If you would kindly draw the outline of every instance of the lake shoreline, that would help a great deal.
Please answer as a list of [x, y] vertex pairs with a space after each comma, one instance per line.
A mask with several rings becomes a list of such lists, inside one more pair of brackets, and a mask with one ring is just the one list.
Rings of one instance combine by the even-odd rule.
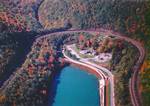
[[[99, 94], [99, 81], [95, 75], [90, 74], [86, 71], [79, 68], [74, 65], [71, 64], [66, 67], [64, 67], [61, 71], [57, 71], [57, 73], [55, 73], [55, 77], [51, 80], [51, 87], [49, 87], [49, 95], [50, 95], [48, 99], [49, 101], [48, 106], [56, 106], [61, 104], [62, 106], [66, 105], [65, 106], [73, 105], [74, 106], [74, 104], [78, 105], [87, 104], [98, 104], [95, 106], [99, 106], [100, 95]], [[87, 99], [91, 98], [90, 101]], [[74, 88], [76, 89], [73, 89]], [[85, 89], [86, 88], [88, 89]], [[92, 92], [94, 93], [91, 93]]]
[[[76, 67], [82, 70], [86, 71], [91, 74], [94, 75], [98, 80], [100, 76], [99, 75], [96, 71], [92, 69], [85, 66], [74, 63], [71, 63], [70, 66]], [[101, 93], [100, 90], [101, 92], [100, 85], [100, 81], [99, 81], [98, 85], [99, 89], [98, 87], [99, 91], [99, 102], [102, 103], [100, 102], [101, 100], [100, 95], [101, 97]], [[100, 105], [101, 106], [101, 103]]]

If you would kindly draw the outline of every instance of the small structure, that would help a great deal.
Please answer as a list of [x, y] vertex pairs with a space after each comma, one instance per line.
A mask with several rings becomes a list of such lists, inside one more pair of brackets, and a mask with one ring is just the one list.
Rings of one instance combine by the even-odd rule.
[[112, 54], [108, 53], [100, 53], [99, 55], [95, 57], [95, 60], [102, 63], [106, 62], [111, 60], [112, 56]]

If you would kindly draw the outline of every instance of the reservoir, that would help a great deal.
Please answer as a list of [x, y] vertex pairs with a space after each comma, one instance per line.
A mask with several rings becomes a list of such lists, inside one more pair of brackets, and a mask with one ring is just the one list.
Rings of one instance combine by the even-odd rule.
[[88, 73], [88, 72], [72, 66], [68, 66], [64, 68], [56, 75], [52, 82], [51, 89], [50, 87], [49, 100], [49, 106], [100, 106], [100, 100], [98, 87], [99, 87], [98, 79], [93, 75]]

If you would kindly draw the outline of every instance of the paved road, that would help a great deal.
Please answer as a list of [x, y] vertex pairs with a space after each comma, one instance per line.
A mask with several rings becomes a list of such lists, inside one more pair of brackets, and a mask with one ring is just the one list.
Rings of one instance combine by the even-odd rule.
[[[115, 102], [114, 89], [114, 78], [111, 72], [105, 68], [103, 67], [101, 67], [97, 65], [93, 64], [95, 68], [96, 66], [96, 68], [100, 67], [100, 69], [104, 71], [104, 72], [108, 74], [110, 80], [111, 88], [111, 98], [109, 99], [111, 99], [110, 103], [111, 101], [111, 106], [115, 106]], [[52, 34], [57, 34], [68, 33], [81, 32], [85, 32], [92, 33], [95, 32], [93, 33], [97, 32], [96, 33], [100, 31], [98, 31], [92, 30], [94, 31], [90, 30], [68, 30], [70, 31], [57, 32]], [[48, 37], [52, 35], [44, 35], [46, 36], [42, 36], [38, 38], [37, 39], [37, 43], [38, 41], [39, 40], [44, 37]], [[93, 63], [89, 63], [90, 65]]]
[[[36, 42], [39, 42], [37, 41], [41, 39], [41, 38], [50, 36], [54, 34], [68, 33], [79, 32], [97, 33], [104, 33], [105, 36], [108, 36], [109, 35], [117, 37], [123, 39], [128, 42], [132, 43], [139, 51], [140, 52], [140, 56], [138, 60], [134, 66], [133, 65], [133, 70], [134, 72], [131, 78], [129, 85], [130, 92], [132, 104], [135, 106], [140, 106], [141, 103], [140, 102], [138, 91], [136, 90], [137, 88], [137, 80], [138, 80], [137, 78], [139, 70], [140, 67], [143, 62], [145, 55], [145, 50], [140, 43], [132, 39], [122, 35], [122, 34], [114, 32], [109, 30], [100, 29], [96, 29], [94, 30], [70, 30], [66, 31], [54, 32], [53, 34], [53, 32], [49, 34], [47, 32], [47, 35], [44, 35], [37, 38]], [[115, 101], [115, 99], [113, 95], [113, 100], [111, 101]], [[112, 106], [116, 105], [114, 104], [112, 104]], [[11, 81], [8, 82], [11, 83]], [[6, 84], [5, 87], [7, 86]], [[2, 90], [1, 88], [0, 90]]]
[[118, 33], [114, 33], [113, 31], [109, 31], [108, 34], [114, 34], [112, 35], [123, 39], [127, 41], [128, 42], [132, 43], [139, 51], [140, 55], [137, 62], [136, 63], [133, 67], [132, 69], [133, 73], [133, 74], [129, 82], [129, 87], [131, 98], [131, 99], [133, 106], [141, 106], [141, 100], [140, 95], [138, 89], [138, 79], [139, 81], [138, 77], [140, 68], [144, 60], [145, 56], [145, 50], [143, 46], [141, 45], [142, 44], [130, 38], [124, 36], [120, 36], [122, 35]]
[[[79, 62], [82, 63], [86, 63], [86, 66], [89, 67], [93, 67], [99, 70], [101, 74], [103, 77], [102, 77], [105, 82], [106, 82], [106, 79], [108, 81], [109, 80], [111, 87], [110, 86], [111, 92], [110, 93], [110, 97], [104, 97], [106, 98], [110, 98], [110, 100], [111, 106], [114, 106], [115, 105], [114, 100], [114, 77], [112, 73], [110, 72], [111, 71], [103, 67], [98, 65], [91, 62], [86, 59], [80, 57], [71, 47], [72, 46], [66, 46], [67, 49], [71, 51], [72, 54], [76, 55], [76, 57], [80, 59]], [[107, 96], [109, 95], [104, 95]], [[106, 74], [107, 72], [107, 76]]]
[[[102, 70], [91, 65], [86, 64], [86, 62], [83, 62], [74, 60], [66, 55], [63, 50], [63, 54], [66, 59], [70, 62], [81, 65], [86, 67], [90, 67], [89, 68], [94, 70], [95, 72], [99, 74], [99, 77], [103, 80], [105, 80], [106, 76], [100, 71]], [[99, 88], [100, 91], [100, 95], [102, 95], [100, 98], [100, 106], [105, 106], [104, 101], [105, 96], [104, 95], [105, 83], [102, 84], [104, 85], [100, 85], [98, 86], [103, 86], [101, 89]], [[102, 93], [101, 90], [103, 91], [103, 94], [101, 94]]]
[[[133, 106], [140, 106], [141, 104], [139, 96], [138, 90], [135, 90], [139, 88], [137, 86], [137, 82], [138, 78], [137, 77], [139, 72], [139, 68], [140, 68], [142, 63], [143, 63], [145, 55], [145, 50], [141, 44], [135, 40], [134, 40], [130, 38], [126, 37], [127, 36], [116, 32], [110, 31], [112, 30], [107, 30], [100, 28], [101, 29], [87, 30], [71, 30], [60, 32], [56, 32], [52, 34], [66, 33], [79, 32], [95, 33], [104, 33], [105, 36], [108, 36], [109, 35], [123, 39], [128, 42], [132, 43], [139, 51], [140, 52], [140, 56], [138, 60], [134, 66], [133, 67], [133, 71], [134, 71], [130, 81], [129, 83], [129, 87], [131, 98], [131, 99]], [[40, 39], [44, 36], [42, 36], [37, 39]], [[43, 37], [49, 36], [51, 35], [46, 35]]]

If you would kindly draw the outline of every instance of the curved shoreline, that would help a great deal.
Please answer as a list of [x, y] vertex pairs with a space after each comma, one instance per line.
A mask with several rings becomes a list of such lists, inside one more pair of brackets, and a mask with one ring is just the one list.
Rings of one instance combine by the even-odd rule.
[[[54, 34], [70, 33], [77, 32], [84, 32], [95, 33], [99, 33], [101, 32], [106, 34], [103, 34], [107, 36], [107, 34], [110, 35], [123, 39], [128, 42], [132, 43], [138, 50], [140, 52], [140, 56], [138, 60], [134, 66], [133, 67], [134, 72], [131, 78], [131, 80], [129, 84], [130, 93], [132, 104], [135, 106], [140, 106], [139, 103], [140, 105], [139, 101], [140, 102], [137, 89], [136, 88], [136, 92], [135, 90], [135, 86], [137, 88], [137, 77], [139, 70], [140, 67], [143, 62], [145, 55], [145, 50], [140, 43], [132, 39], [125, 36], [122, 36], [122, 34], [118, 33], [108, 30], [103, 29], [100, 29], [96, 30], [71, 30], [60, 32], [56, 32], [45, 35], [43, 33], [43, 36], [38, 37], [34, 43], [41, 39], [42, 38], [52, 36]], [[113, 97], [112, 99], [113, 99], [112, 101], [114, 102], [114, 94], [110, 96]], [[107, 73], [111, 75], [112, 75], [111, 72], [105, 72]], [[114, 86], [112, 85], [111, 86], [114, 90]], [[110, 104], [113, 106], [116, 104]], [[14, 79], [12, 78], [10, 82]], [[0, 89], [1, 91], [1, 87]]]
[[140, 102], [139, 92], [136, 90], [135, 92], [135, 88], [139, 88], [137, 86], [137, 80], [138, 80], [137, 76], [139, 72], [139, 68], [140, 68], [144, 60], [145, 56], [145, 50], [144, 48], [139, 42], [128, 37], [126, 37], [126, 35], [116, 32], [114, 32], [114, 31], [101, 28], [97, 29], [92, 30], [94, 29], [80, 30], [69, 30], [61, 32], [56, 32], [52, 33], [49, 35], [45, 35], [38, 38], [37, 39], [37, 40], [42, 38], [45, 37], [51, 36], [51, 34], [57, 34], [66, 33], [81, 32], [87, 32], [96, 33], [100, 33], [100, 32], [104, 33], [104, 36], [107, 36], [107, 34], [109, 35], [123, 39], [128, 42], [132, 43], [132, 45], [134, 45], [138, 50], [140, 54], [140, 56], [138, 60], [133, 67], [135, 67], [131, 70], [133, 71], [134, 70], [133, 76], [131, 77], [131, 81], [129, 82], [129, 86], [131, 101], [134, 106], [140, 106], [141, 103]]
[[99, 75], [95, 70], [94, 70], [88, 67], [78, 64], [68, 61], [72, 67], [73, 66], [78, 67], [78, 68], [86, 71], [91, 74], [92, 74], [98, 78], [102, 77], [100, 76]]
[[[98, 80], [99, 84], [99, 89], [98, 87], [99, 91], [99, 95], [100, 101], [99, 99], [100, 105], [101, 106], [105, 106], [105, 104], [102, 105], [101, 102], [101, 98], [104, 99], [102, 97], [103, 93], [101, 93], [101, 89], [100, 86], [101, 88], [100, 84], [100, 80], [99, 79], [101, 76], [98, 72], [93, 69], [89, 67], [87, 67], [83, 65], [71, 62], [70, 60], [69, 63], [71, 63], [72, 66], [76, 66], [80, 69], [84, 69], [82, 70], [86, 71], [91, 74], [95, 76], [96, 76], [99, 81]], [[105, 85], [104, 84], [104, 86], [105, 86]]]
[[[78, 61], [72, 59], [65, 54], [63, 50], [63, 54], [67, 62], [68, 61], [71, 63], [82, 66], [82, 67], [86, 67], [87, 68], [87, 67], [91, 70], [89, 72], [99, 77], [97, 77], [99, 80], [99, 88], [100, 102], [100, 106], [105, 106], [105, 101], [106, 95], [104, 95], [105, 89], [106, 83], [105, 85], [106, 79], [105, 80], [106, 75], [105, 77], [102, 72], [101, 73], [100, 69], [95, 67], [91, 65], [89, 65], [85, 63]], [[87, 71], [89, 70], [85, 70]], [[99, 79], [100, 78], [102, 79]]]
[[[52, 82], [50, 83], [51, 87], [49, 90], [50, 92], [48, 97], [49, 99], [47, 99], [54, 102], [49, 103], [49, 105], [47, 106], [54, 106], [52, 105], [61, 106], [76, 106], [81, 105], [85, 106], [87, 105], [91, 106], [94, 104], [95, 104], [94, 106], [100, 106], [99, 99], [100, 101], [99, 90], [99, 82], [98, 78], [94, 75], [86, 71], [85, 69], [77, 67], [78, 66], [74, 64], [67, 61], [64, 61], [65, 65], [66, 64], [68, 65], [64, 67], [60, 70], [58, 72]], [[56, 92], [54, 95], [51, 93], [55, 92], [56, 90]], [[49, 98], [52, 94], [53, 95], [52, 98]], [[54, 87], [55, 86], [57, 87]]]

